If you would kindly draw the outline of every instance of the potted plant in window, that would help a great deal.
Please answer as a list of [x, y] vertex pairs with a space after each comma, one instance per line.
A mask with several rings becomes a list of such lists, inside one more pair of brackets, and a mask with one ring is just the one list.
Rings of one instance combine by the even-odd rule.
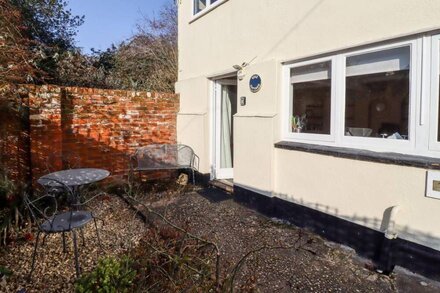
[[300, 133], [305, 128], [306, 124], [306, 114], [302, 114], [304, 115], [293, 115], [292, 118], [292, 132]]

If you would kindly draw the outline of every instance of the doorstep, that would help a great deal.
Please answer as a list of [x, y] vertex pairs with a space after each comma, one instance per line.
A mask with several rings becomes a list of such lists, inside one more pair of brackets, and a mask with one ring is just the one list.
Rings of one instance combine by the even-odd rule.
[[234, 191], [234, 186], [233, 181], [232, 179], [228, 180], [224, 179], [216, 179], [209, 181], [209, 185], [213, 186], [220, 189], [232, 194]]

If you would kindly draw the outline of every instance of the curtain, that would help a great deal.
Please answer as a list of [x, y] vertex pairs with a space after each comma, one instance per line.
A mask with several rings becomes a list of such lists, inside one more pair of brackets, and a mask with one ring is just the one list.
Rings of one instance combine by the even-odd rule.
[[220, 168], [232, 168], [232, 132], [232, 112], [231, 95], [231, 91], [228, 86], [222, 84], [221, 105], [221, 111], [220, 150]]

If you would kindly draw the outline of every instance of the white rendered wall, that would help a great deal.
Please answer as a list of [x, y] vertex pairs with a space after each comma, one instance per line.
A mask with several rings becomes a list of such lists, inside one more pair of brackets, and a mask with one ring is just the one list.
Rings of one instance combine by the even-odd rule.
[[[246, 71], [246, 76], [238, 85], [238, 97], [247, 96], [247, 106], [239, 106], [234, 119], [234, 183], [269, 196], [278, 196], [378, 230], [383, 230], [382, 220], [385, 209], [395, 205], [402, 206], [396, 221], [401, 237], [440, 250], [440, 201], [424, 197], [426, 170], [417, 168], [358, 161], [295, 151], [275, 149], [273, 144], [281, 139], [279, 128], [282, 62], [313, 56], [324, 53], [419, 33], [440, 28], [440, 1], [434, 0], [229, 0], [196, 20], [192, 20], [190, 0], [181, 0], [179, 6], [179, 78], [177, 90], [181, 97], [181, 107], [178, 119], [178, 141], [193, 146], [201, 160], [201, 172], [211, 173], [211, 101], [212, 97], [211, 78], [233, 72], [232, 65], [253, 60]], [[262, 89], [257, 93], [251, 93], [248, 86], [249, 77], [256, 72], [262, 77]]]

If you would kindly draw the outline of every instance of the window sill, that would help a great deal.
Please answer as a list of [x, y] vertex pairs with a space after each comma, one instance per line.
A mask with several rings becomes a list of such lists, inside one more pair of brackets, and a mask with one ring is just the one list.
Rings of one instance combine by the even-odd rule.
[[349, 159], [373, 162], [414, 167], [419, 168], [440, 170], [440, 159], [427, 157], [385, 152], [376, 152], [351, 148], [328, 146], [318, 145], [303, 143], [282, 141], [274, 144], [275, 148], [288, 150], [292, 150], [312, 153]]
[[228, 1], [230, 0], [219, 0], [219, 1], [212, 5], [207, 8], [204, 9], [196, 14], [192, 16], [191, 20], [189, 21], [189, 25], [210, 12]]

